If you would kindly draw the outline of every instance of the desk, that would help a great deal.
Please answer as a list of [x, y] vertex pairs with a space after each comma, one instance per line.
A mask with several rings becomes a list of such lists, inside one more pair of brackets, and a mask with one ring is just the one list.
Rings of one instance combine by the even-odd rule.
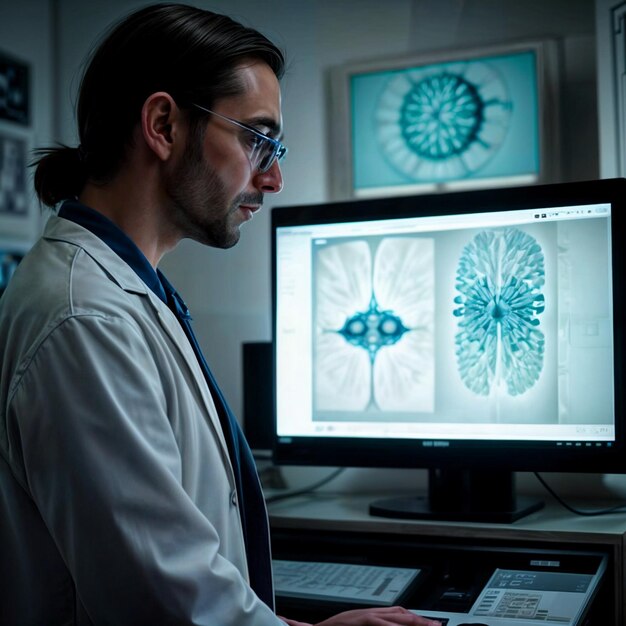
[[[506, 558], [508, 567], [527, 562], [529, 555], [553, 556], [573, 562], [587, 553], [599, 553], [608, 556], [608, 568], [604, 585], [594, 604], [594, 615], [598, 615], [598, 623], [621, 625], [626, 624], [626, 595], [624, 591], [624, 580], [626, 545], [626, 514], [615, 514], [598, 517], [575, 516], [556, 504], [548, 503], [545, 508], [512, 524], [500, 524], [399, 520], [369, 516], [368, 505], [381, 494], [359, 495], [317, 493], [272, 503], [269, 508], [273, 548], [276, 557], [309, 560], [331, 560], [336, 557], [342, 561], [429, 567], [432, 572], [431, 583], [416, 595], [417, 608], [445, 610], [437, 602], [444, 586], [458, 586], [459, 592], [466, 590], [469, 597], [494, 565], [501, 567], [500, 560]], [[589, 508], [597, 505], [586, 503]]]

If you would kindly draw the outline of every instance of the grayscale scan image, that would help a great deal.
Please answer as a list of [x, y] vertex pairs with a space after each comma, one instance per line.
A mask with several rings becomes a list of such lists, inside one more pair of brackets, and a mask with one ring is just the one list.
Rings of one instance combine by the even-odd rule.
[[315, 241], [313, 253], [314, 273], [313, 292], [314, 326], [314, 402], [316, 419], [324, 419], [323, 411], [333, 411], [333, 419], [357, 419], [363, 421], [363, 411], [369, 412], [373, 420], [381, 418], [381, 414], [432, 412], [434, 407], [434, 241], [431, 237], [387, 237]]

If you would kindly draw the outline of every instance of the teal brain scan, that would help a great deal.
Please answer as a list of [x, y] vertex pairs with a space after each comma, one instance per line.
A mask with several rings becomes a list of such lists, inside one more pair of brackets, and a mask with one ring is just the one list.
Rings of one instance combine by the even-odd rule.
[[458, 331], [455, 337], [455, 346], [458, 371], [465, 386], [476, 394], [484, 396], [504, 390], [511, 396], [519, 396], [533, 387], [539, 380], [543, 366], [545, 339], [541, 329], [540, 316], [545, 308], [545, 299], [542, 291], [545, 281], [544, 255], [541, 247], [534, 237], [515, 227], [481, 231], [464, 247], [459, 260], [456, 277], [456, 291], [454, 315], [458, 320]]
[[374, 415], [384, 411], [398, 412], [433, 411], [434, 397], [434, 242], [431, 238], [409, 237], [374, 237], [369, 239], [338, 242], [323, 242], [315, 247], [314, 298], [314, 404], [317, 411], [342, 412], [346, 414], [368, 411]]
[[375, 116], [375, 123], [379, 145], [388, 163], [409, 180], [415, 182], [428, 182], [470, 178], [496, 155], [508, 131], [512, 107], [506, 84], [498, 72], [487, 63], [453, 63], [443, 67], [417, 69], [397, 74], [389, 80], [380, 98]]
[[418, 81], [406, 95], [401, 108], [400, 123], [401, 132], [407, 147], [421, 158], [433, 161], [444, 161], [462, 154], [469, 149], [474, 141], [480, 141], [479, 133], [485, 121], [485, 105], [476, 86], [459, 75], [444, 72]]

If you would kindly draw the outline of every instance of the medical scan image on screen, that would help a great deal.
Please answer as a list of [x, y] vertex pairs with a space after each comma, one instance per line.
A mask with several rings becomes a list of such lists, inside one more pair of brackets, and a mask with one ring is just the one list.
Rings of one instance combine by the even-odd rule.
[[459, 329], [455, 337], [455, 344], [459, 373], [465, 385], [479, 395], [489, 395], [492, 389], [506, 385], [506, 393], [514, 396], [523, 394], [537, 382], [542, 371], [545, 340], [539, 316], [545, 309], [545, 298], [542, 290], [546, 279], [543, 249], [535, 238], [518, 228], [495, 229], [480, 231], [464, 248], [458, 265], [455, 303], [460, 305], [453, 312], [459, 319]]
[[[289, 435], [365, 436], [426, 437], [557, 439], [569, 436], [600, 439], [613, 437], [613, 375], [610, 222], [606, 205], [591, 208], [559, 208], [551, 218], [532, 211], [476, 215], [461, 222], [441, 217], [411, 229], [411, 220], [382, 220], [370, 223], [309, 226], [304, 233], [295, 228], [283, 240], [295, 281], [288, 281], [291, 297], [298, 302], [297, 315], [290, 316], [289, 334], [278, 332], [278, 374], [294, 385], [299, 404], [290, 404]], [[293, 346], [301, 354], [286, 374], [280, 360]]]
[[509, 54], [429, 64], [415, 67], [354, 74], [350, 81], [350, 109], [353, 115], [352, 150], [355, 165], [354, 182], [357, 192], [403, 184], [439, 182], [486, 178], [525, 177], [531, 179], [539, 173], [539, 123], [540, 109], [537, 79], [537, 61], [535, 52], [528, 50]]
[[431, 413], [434, 409], [434, 272], [434, 239], [426, 237], [384, 237], [333, 242], [325, 240], [314, 242], [314, 334], [315, 382], [314, 407], [316, 413], [341, 411], [346, 419], [356, 410], [359, 420], [365, 415], [378, 420], [382, 414]]

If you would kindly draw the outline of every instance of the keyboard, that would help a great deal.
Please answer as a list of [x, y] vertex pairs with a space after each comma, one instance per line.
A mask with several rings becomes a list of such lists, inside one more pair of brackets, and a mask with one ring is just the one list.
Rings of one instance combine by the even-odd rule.
[[354, 602], [366, 605], [390, 606], [397, 602], [409, 587], [418, 577], [421, 569], [348, 564], [340, 563], [281, 560], [274, 559], [273, 563], [274, 585], [277, 596], [344, 602]]

